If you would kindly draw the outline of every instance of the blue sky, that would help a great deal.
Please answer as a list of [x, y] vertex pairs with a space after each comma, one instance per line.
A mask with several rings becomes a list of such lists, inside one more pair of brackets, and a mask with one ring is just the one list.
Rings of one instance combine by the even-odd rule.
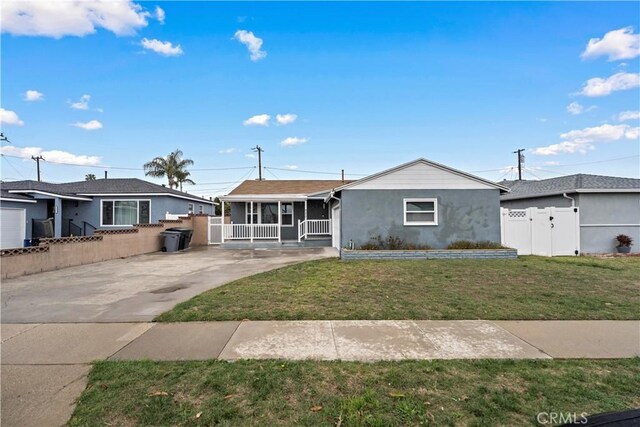
[[[259, 144], [265, 151], [263, 161], [266, 179], [338, 178], [341, 168], [354, 179], [422, 156], [494, 180], [513, 177], [514, 149], [526, 148], [526, 179], [545, 178], [578, 172], [636, 177], [640, 176], [638, 132], [640, 103], [639, 3], [297, 3], [123, 2], [113, 10], [98, 2], [85, 4], [102, 24], [69, 2], [45, 11], [43, 2], [2, 5], [2, 129], [12, 144], [3, 143], [2, 179], [35, 179], [35, 162], [14, 157], [44, 152], [43, 179], [54, 182], [81, 180], [87, 172], [102, 176], [104, 169], [90, 166], [108, 165], [110, 177], [144, 177], [142, 163], [178, 148], [195, 161], [190, 192], [207, 196], [227, 193], [242, 176], [257, 177], [250, 148]], [[296, 115], [292, 123], [278, 125], [276, 115]], [[335, 176], [300, 171], [335, 172]], [[65, 166], [54, 162], [78, 163], [82, 166]]]

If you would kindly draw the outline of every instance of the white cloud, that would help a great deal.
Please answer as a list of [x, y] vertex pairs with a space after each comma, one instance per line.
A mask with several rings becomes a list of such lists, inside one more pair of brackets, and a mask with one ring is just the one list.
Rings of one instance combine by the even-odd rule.
[[573, 115], [577, 115], [591, 111], [597, 107], [593, 105], [592, 106], [586, 107], [582, 105], [577, 102], [573, 102], [566, 106], [566, 108], [567, 112]]
[[542, 164], [545, 166], [556, 166], [561, 164], [557, 161], [547, 161]]
[[39, 147], [27, 147], [3, 146], [1, 149], [1, 154], [19, 157], [26, 159], [31, 159], [31, 156], [37, 156], [41, 155], [46, 161], [56, 163], [66, 163], [78, 165], [96, 165], [100, 164], [101, 158], [97, 156], [77, 155], [67, 152], [59, 150], [54, 150], [46, 151]]
[[0, 124], [9, 125], [23, 126], [24, 122], [20, 119], [16, 112], [2, 108], [0, 108]]
[[225, 148], [227, 149], [223, 149], [218, 152], [220, 154], [230, 154], [235, 152], [238, 150], [235, 148]]
[[244, 30], [239, 30], [235, 33], [233, 38], [237, 40], [241, 43], [245, 45], [249, 51], [250, 55], [250, 59], [253, 61], [258, 61], [265, 58], [267, 55], [267, 51], [261, 50], [263, 42], [261, 38], [255, 36], [252, 32]]
[[633, 73], [619, 72], [607, 78], [596, 77], [588, 80], [583, 87], [581, 94], [590, 97], [595, 97], [608, 95], [616, 91], [632, 89], [640, 86], [640, 73]]
[[166, 56], [179, 56], [184, 53], [180, 45], [173, 46], [171, 42], [167, 41], [165, 42], [155, 39], [151, 39], [143, 38], [141, 42], [143, 48], [151, 50], [161, 55]]
[[298, 168], [298, 166], [296, 165], [285, 165], [284, 168], [291, 170], [297, 170]]
[[148, 25], [147, 19], [153, 16], [140, 5], [128, 0], [115, 1], [105, 0], [77, 1], [54, 1], [25, 0], [21, 1], [3, 1], [1, 21], [2, 32], [18, 35], [29, 36], [40, 36], [58, 38], [66, 36], [83, 36], [94, 33], [99, 29], [104, 29], [118, 35], [130, 35], [135, 34], [136, 30]]
[[255, 115], [251, 117], [243, 122], [243, 125], [248, 126], [268, 126], [271, 116], [267, 114], [258, 114], [260, 115]]
[[640, 111], [623, 111], [625, 112], [621, 112], [618, 116], [618, 120], [622, 122], [623, 121], [636, 120], [640, 120]]
[[554, 155], [564, 153], [584, 153], [595, 148], [594, 143], [605, 143], [617, 141], [623, 139], [633, 140], [638, 138], [639, 128], [633, 128], [625, 124], [615, 125], [606, 124], [599, 126], [586, 128], [579, 130], [572, 130], [559, 136], [564, 140], [560, 143], [533, 149], [533, 153], [537, 155]]
[[101, 129], [103, 126], [101, 122], [97, 120], [91, 120], [91, 121], [83, 123], [84, 122], [76, 122], [73, 126], [81, 128], [85, 130], [89, 130], [89, 131]]
[[86, 110], [90, 109], [88, 104], [90, 100], [91, 96], [87, 94], [83, 94], [77, 102], [70, 103], [70, 107], [74, 109], [81, 110]]
[[288, 137], [281, 141], [281, 145], [287, 147], [295, 146], [298, 145], [306, 143], [310, 139], [306, 138], [292, 137]]
[[537, 121], [541, 123], [544, 123], [548, 121], [548, 119], [546, 118], [536, 118]]
[[27, 90], [24, 96], [24, 100], [30, 102], [43, 100], [44, 94], [36, 90]]
[[252, 154], [245, 154], [245, 157], [253, 159], [256, 158], [256, 155]]
[[286, 125], [295, 122], [298, 116], [296, 114], [288, 113], [286, 114], [277, 114], [276, 117], [276, 122], [280, 125]]
[[634, 34], [632, 26], [611, 31], [605, 34], [603, 38], [594, 38], [590, 39], [585, 50], [581, 56], [584, 59], [593, 58], [601, 56], [608, 56], [608, 60], [611, 61], [634, 58], [640, 55], [640, 34]]
[[164, 25], [165, 21], [166, 15], [164, 10], [158, 6], [156, 6], [155, 12], [155, 16], [158, 21], [161, 25]]

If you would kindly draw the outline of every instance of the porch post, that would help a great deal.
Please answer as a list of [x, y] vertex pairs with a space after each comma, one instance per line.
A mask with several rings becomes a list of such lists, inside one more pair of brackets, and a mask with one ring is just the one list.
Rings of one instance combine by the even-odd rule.
[[281, 202], [279, 199], [278, 204], [278, 226], [277, 228], [278, 242], [281, 242], [281, 226], [282, 228], [281, 220]]
[[54, 237], [58, 238], [62, 237], [62, 200], [59, 198], [55, 198], [54, 201]]
[[[221, 200], [221, 243], [224, 243], [225, 219], [225, 209], [224, 200]], [[209, 227], [209, 231], [210, 229], [212, 227]]]
[[301, 224], [301, 222], [299, 218], [298, 220], [298, 232], [297, 230], [298, 238], [298, 242], [301, 242], [301, 235], [302, 235], [300, 226]]
[[250, 242], [253, 243], [254, 230], [253, 223], [253, 209], [254, 203], [252, 200], [250, 203]]

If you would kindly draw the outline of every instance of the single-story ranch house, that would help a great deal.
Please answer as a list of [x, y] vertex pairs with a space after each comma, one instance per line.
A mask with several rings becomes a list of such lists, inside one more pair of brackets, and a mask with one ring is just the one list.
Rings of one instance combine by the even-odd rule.
[[511, 191], [501, 196], [501, 206], [510, 209], [516, 209], [558, 207], [579, 207], [580, 253], [608, 253], [615, 252], [617, 243], [615, 237], [620, 234], [625, 234], [633, 238], [636, 243], [632, 250], [637, 253], [637, 246], [640, 242], [640, 179], [581, 174], [534, 181], [522, 180], [499, 182], [503, 186], [508, 187]]
[[135, 224], [157, 223], [160, 219], [164, 219], [167, 212], [176, 214], [199, 213], [214, 214], [214, 202], [193, 195], [135, 178], [119, 179], [115, 178], [55, 184], [35, 181], [0, 182], [0, 211], [1, 237], [0, 248], [21, 247], [24, 240], [41, 237], [54, 237], [91, 235], [97, 229], [127, 228]]
[[441, 248], [456, 240], [488, 241], [500, 242], [500, 194], [509, 190], [504, 186], [425, 159], [419, 159], [355, 181], [285, 181], [281, 180], [245, 181], [229, 194], [220, 198], [221, 202], [231, 204], [231, 223], [223, 227], [223, 247], [239, 247], [291, 242], [306, 246], [324, 245], [339, 248], [359, 247], [375, 237], [398, 237], [409, 243]]

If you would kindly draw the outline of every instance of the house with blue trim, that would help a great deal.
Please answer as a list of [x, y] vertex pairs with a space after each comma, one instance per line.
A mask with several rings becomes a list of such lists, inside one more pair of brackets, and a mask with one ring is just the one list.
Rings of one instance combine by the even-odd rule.
[[96, 229], [108, 229], [129, 228], [136, 224], [156, 223], [161, 219], [165, 219], [167, 213], [174, 214], [214, 214], [214, 201], [135, 178], [110, 178], [59, 184], [26, 180], [0, 183], [0, 248], [20, 247], [27, 240], [45, 237], [56, 237], [92, 235]]

